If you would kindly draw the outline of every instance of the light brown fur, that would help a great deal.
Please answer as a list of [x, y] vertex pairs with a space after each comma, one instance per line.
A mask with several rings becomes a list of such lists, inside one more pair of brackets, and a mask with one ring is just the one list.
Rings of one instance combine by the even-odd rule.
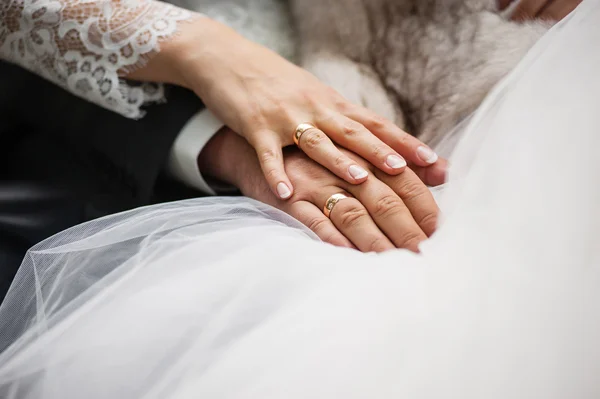
[[352, 101], [362, 104], [391, 119], [432, 145], [475, 109], [493, 86], [513, 68], [529, 49], [546, 31], [548, 26], [540, 22], [518, 23], [509, 21], [504, 14], [498, 11], [495, 0], [291, 0], [292, 11], [299, 35], [301, 64]]

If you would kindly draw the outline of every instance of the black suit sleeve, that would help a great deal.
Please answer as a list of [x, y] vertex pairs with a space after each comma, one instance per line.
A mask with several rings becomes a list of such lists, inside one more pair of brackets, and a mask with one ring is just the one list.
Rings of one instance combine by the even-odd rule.
[[167, 87], [167, 102], [146, 106], [146, 116], [139, 120], [132, 120], [85, 101], [41, 78], [10, 64], [3, 63], [0, 67], [0, 91], [3, 95], [0, 108], [9, 109], [10, 120], [25, 121], [30, 130], [43, 131], [63, 142], [77, 162], [97, 175], [98, 184], [103, 186], [104, 198], [111, 203], [106, 212], [113, 212], [150, 203], [157, 179], [164, 167], [173, 142], [183, 127], [193, 115], [202, 109], [203, 105], [193, 92], [177, 87]]

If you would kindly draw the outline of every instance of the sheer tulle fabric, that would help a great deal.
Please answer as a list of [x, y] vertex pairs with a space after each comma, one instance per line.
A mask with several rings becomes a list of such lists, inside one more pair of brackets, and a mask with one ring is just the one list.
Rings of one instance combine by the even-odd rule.
[[600, 397], [600, 344], [600, 252], [597, 235], [600, 224], [600, 157], [600, 112], [600, 53], [595, 50], [600, 37], [600, 1], [589, 0], [542, 39], [513, 73], [499, 85], [472, 118], [454, 154], [450, 183], [441, 196], [445, 217], [437, 234], [416, 254], [400, 250], [378, 255], [360, 253], [323, 244], [301, 225], [278, 211], [246, 199], [198, 199], [132, 211], [80, 226], [60, 234], [31, 249], [0, 311], [0, 337], [4, 350], [0, 357], [0, 396], [8, 398], [409, 398], [499, 398], [592, 399]]

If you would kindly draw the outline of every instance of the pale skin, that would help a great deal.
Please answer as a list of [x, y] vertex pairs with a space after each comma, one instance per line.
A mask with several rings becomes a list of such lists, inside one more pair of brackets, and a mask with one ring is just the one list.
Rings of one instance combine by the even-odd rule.
[[[199, 165], [202, 172], [239, 188], [244, 195], [279, 208], [299, 220], [317, 234], [323, 241], [339, 246], [357, 249], [366, 252], [380, 252], [396, 248], [406, 248], [417, 252], [419, 244], [433, 234], [436, 227], [439, 210], [430, 192], [423, 184], [421, 179], [437, 180], [440, 176], [427, 175], [437, 173], [435, 168], [416, 168], [416, 173], [409, 169], [398, 175], [392, 176], [378, 170], [363, 159], [342, 149], [354, 162], [371, 171], [372, 175], [368, 181], [360, 185], [349, 184], [313, 161], [296, 148], [285, 151], [283, 157], [285, 168], [296, 189], [295, 195], [289, 201], [283, 201], [271, 192], [262, 174], [260, 165], [250, 145], [229, 129], [223, 129], [208, 145], [199, 158]], [[325, 216], [322, 209], [328, 197], [337, 193], [344, 193], [352, 198], [341, 200], [330, 213], [330, 220]]]

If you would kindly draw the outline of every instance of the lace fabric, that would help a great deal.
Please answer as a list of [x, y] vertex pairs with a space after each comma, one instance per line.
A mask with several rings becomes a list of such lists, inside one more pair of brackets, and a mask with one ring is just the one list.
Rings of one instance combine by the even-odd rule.
[[3, 0], [0, 4], [0, 57], [23, 67], [43, 77], [85, 99], [130, 118], [142, 117], [141, 106], [148, 102], [160, 101], [163, 97], [163, 86], [149, 83], [137, 84], [127, 82], [120, 77], [142, 66], [158, 52], [160, 43], [176, 34], [178, 22], [190, 19], [193, 13], [165, 3], [149, 0]]

